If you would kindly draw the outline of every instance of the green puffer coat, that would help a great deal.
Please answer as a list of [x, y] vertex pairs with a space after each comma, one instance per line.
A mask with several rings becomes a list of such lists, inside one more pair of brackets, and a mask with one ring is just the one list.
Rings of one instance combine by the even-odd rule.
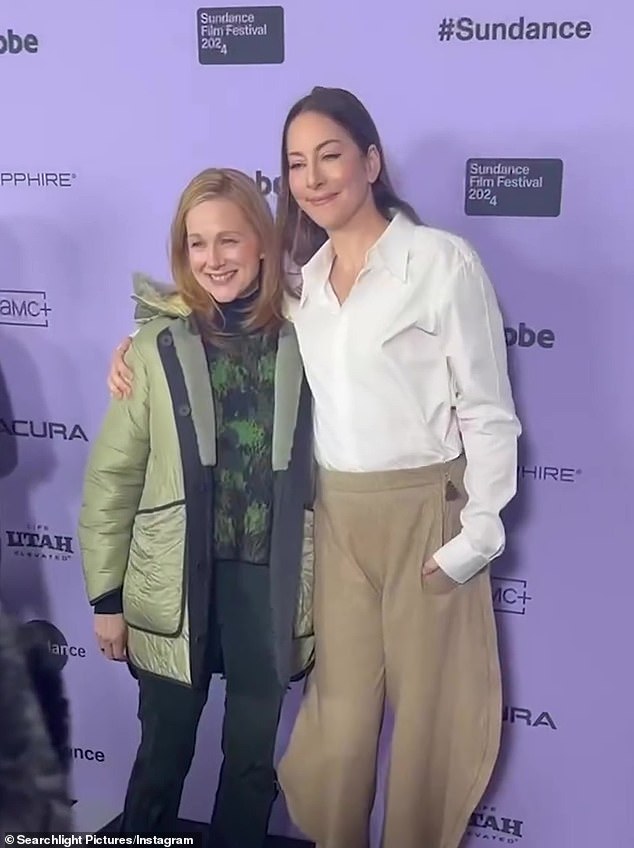
[[[88, 461], [79, 526], [79, 536], [87, 594], [92, 605], [122, 587], [123, 613], [128, 626], [128, 656], [133, 667], [192, 686], [206, 686], [209, 673], [223, 670], [207, 668], [204, 657], [211, 612], [209, 600], [213, 570], [211, 518], [213, 514], [212, 468], [216, 461], [214, 400], [204, 345], [187, 307], [176, 294], [161, 294], [158, 286], [146, 277], [135, 275], [137, 318], [144, 321], [125, 359], [135, 373], [131, 398], [112, 401]], [[304, 375], [294, 329], [287, 322], [280, 330], [276, 361], [274, 426], [272, 436], [274, 482], [270, 566], [270, 597], [276, 667], [281, 684], [303, 675], [311, 666], [314, 648], [312, 623], [313, 553], [312, 541], [313, 461], [312, 438], [312, 401]]]

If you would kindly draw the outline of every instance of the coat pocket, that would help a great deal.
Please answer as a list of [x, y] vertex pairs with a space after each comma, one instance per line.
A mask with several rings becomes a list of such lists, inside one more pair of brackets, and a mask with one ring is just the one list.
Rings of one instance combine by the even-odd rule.
[[123, 609], [125, 619], [131, 627], [158, 635], [177, 636], [182, 627], [184, 600], [184, 564], [186, 517], [184, 501], [177, 501], [151, 509], [138, 511], [134, 522], [129, 559], [123, 586]]

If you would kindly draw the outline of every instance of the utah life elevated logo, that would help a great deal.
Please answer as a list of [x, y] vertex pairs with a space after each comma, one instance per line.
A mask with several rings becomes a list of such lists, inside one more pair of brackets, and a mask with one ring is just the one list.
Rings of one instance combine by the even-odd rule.
[[36, 559], [54, 560], [60, 562], [68, 562], [75, 553], [74, 540], [72, 536], [61, 534], [50, 529], [48, 525], [38, 524], [32, 524], [23, 529], [6, 529], [2, 534], [6, 554], [16, 557]]
[[524, 821], [498, 813], [495, 806], [482, 805], [471, 815], [467, 832], [468, 836], [492, 842], [510, 845], [518, 843], [524, 837]]

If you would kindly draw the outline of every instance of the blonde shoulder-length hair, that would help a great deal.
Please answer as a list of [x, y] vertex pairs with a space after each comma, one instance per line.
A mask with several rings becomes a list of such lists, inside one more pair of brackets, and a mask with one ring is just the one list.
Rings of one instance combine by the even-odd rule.
[[274, 331], [282, 322], [283, 276], [280, 255], [277, 245], [273, 215], [266, 201], [250, 178], [238, 170], [227, 168], [209, 168], [194, 177], [183, 191], [171, 226], [170, 249], [171, 269], [175, 284], [184, 301], [198, 319], [209, 331], [222, 333], [221, 314], [214, 300], [198, 283], [192, 273], [189, 260], [186, 220], [189, 212], [202, 202], [220, 198], [231, 200], [240, 208], [256, 235], [263, 255], [259, 277], [258, 295], [245, 313], [244, 328], [250, 331]]

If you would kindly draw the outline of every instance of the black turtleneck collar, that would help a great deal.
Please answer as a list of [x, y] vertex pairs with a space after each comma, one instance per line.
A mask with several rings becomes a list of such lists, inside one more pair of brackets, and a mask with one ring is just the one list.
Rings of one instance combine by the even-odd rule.
[[220, 333], [234, 335], [244, 333], [243, 324], [248, 311], [252, 306], [259, 294], [259, 289], [257, 288], [246, 295], [239, 297], [228, 303], [215, 303], [220, 315], [217, 320], [217, 325]]

